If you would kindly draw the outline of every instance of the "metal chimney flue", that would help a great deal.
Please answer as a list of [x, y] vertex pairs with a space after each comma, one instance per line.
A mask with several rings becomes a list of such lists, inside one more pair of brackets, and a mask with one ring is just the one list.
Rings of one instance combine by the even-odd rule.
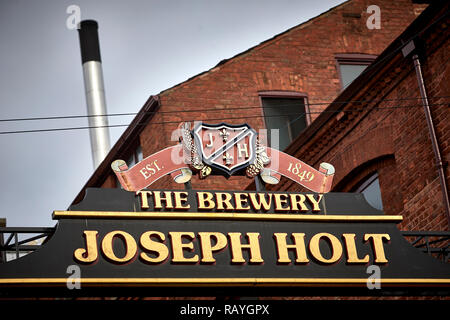
[[98, 25], [96, 21], [92, 20], [85, 20], [80, 22], [79, 28], [78, 28], [80, 44], [85, 91], [88, 115], [91, 145], [93, 159], [94, 171], [104, 159], [110, 150], [110, 139], [106, 109], [105, 94], [103, 78], [99, 43], [98, 32]]

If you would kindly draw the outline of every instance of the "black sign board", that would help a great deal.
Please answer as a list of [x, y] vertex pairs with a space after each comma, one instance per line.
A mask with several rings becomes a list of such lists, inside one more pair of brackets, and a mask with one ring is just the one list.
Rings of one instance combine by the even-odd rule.
[[4, 296], [43, 295], [80, 295], [203, 296], [219, 295], [242, 296], [359, 295], [414, 294], [450, 294], [450, 266], [419, 251], [406, 241], [395, 225], [402, 220], [402, 216], [388, 216], [368, 205], [362, 194], [342, 193], [313, 194], [280, 192], [169, 190], [144, 190], [137, 193], [114, 189], [88, 189], [86, 197], [80, 204], [72, 206], [68, 211], [55, 211], [53, 217], [57, 220], [56, 231], [39, 250], [21, 258], [0, 265], [0, 294]]

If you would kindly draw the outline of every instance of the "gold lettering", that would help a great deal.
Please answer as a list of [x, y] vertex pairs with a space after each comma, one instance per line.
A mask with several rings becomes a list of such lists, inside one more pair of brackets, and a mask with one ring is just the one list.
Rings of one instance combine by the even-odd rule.
[[[255, 210], [259, 210], [263, 207], [265, 211], [271, 210], [270, 209], [271, 205], [272, 195], [270, 192], [268, 195], [268, 201], [266, 198], [264, 193], [249, 193], [250, 201]], [[256, 198], [258, 195], [258, 199]]]
[[249, 158], [248, 147], [247, 149], [247, 144], [237, 144], [238, 152], [238, 158], [242, 158], [242, 153], [245, 153], [245, 159]]
[[212, 202], [213, 196], [213, 194], [209, 192], [197, 192], [198, 205], [198, 209], [200, 210], [209, 209], [213, 209], [215, 205], [213, 201]]
[[[248, 198], [247, 200], [248, 194], [246, 193], [241, 193], [235, 192], [234, 195], [236, 206], [235, 210], [238, 210], [245, 211], [250, 209], [250, 207], [248, 204]], [[244, 197], [245, 195], [245, 198], [241, 198]], [[245, 207], [243, 206], [246, 205]]]
[[[137, 251], [137, 246], [136, 242], [132, 236], [126, 232], [122, 231], [112, 231], [105, 235], [102, 241], [102, 251], [105, 256], [109, 259], [114, 262], [122, 263], [126, 263], [133, 259], [136, 255]], [[113, 246], [113, 242], [115, 237], [120, 238], [124, 243], [126, 252], [125, 256], [121, 258], [117, 257], [114, 251]]]
[[140, 196], [141, 209], [148, 209], [149, 207], [148, 198], [152, 193], [151, 191], [147, 191], [141, 190], [136, 192], [136, 195]]
[[171, 194], [172, 194], [171, 191], [164, 191], [164, 193], [165, 197], [161, 197], [161, 192], [159, 191], [153, 191], [154, 197], [154, 205], [155, 209], [161, 209], [162, 207], [162, 201], [165, 201], [166, 205], [165, 208], [169, 209], [173, 208], [173, 206]]
[[352, 263], [356, 264], [361, 263], [365, 263], [369, 262], [369, 256], [367, 253], [361, 260], [358, 256], [355, 240], [356, 235], [354, 234], [343, 234], [343, 236], [345, 241], [347, 256], [347, 263]]
[[313, 206], [312, 211], [315, 212], [319, 212], [320, 210], [319, 204], [323, 196], [322, 194], [319, 194], [318, 200], [317, 201], [314, 197], [314, 194], [307, 194], [306, 196], [307, 198]]
[[[212, 253], [224, 249], [227, 245], [227, 239], [225, 235], [221, 233], [217, 232], [199, 232], [200, 241], [201, 245], [202, 256], [201, 263], [213, 263], [216, 261], [214, 258]], [[212, 238], [214, 237], [216, 242], [214, 246], [212, 244]]]
[[[274, 194], [273, 194], [275, 202], [275, 210], [278, 211], [289, 211], [291, 206], [283, 207], [283, 204], [285, 204], [289, 201], [287, 201], [288, 195], [286, 194], [282, 194], [276, 193]], [[284, 197], [284, 199], [281, 198]]]
[[[189, 203], [185, 206], [182, 204], [185, 203], [188, 201], [187, 196], [188, 196], [188, 192], [174, 191], [175, 209], [189, 209], [190, 207]], [[185, 197], [182, 197], [183, 196]]]
[[292, 261], [289, 257], [288, 250], [291, 249], [295, 249], [296, 253], [296, 258], [295, 263], [305, 263], [309, 262], [306, 255], [306, 250], [305, 243], [304, 239], [305, 235], [304, 233], [292, 233], [291, 238], [293, 238], [294, 244], [288, 245], [286, 239], [287, 233], [274, 233], [278, 254], [278, 263], [289, 263]]
[[85, 263], [91, 263], [95, 262], [98, 258], [98, 254], [97, 239], [98, 231], [90, 231], [86, 230], [83, 234], [85, 239], [86, 247], [87, 248], [79, 248], [74, 251], [74, 258], [80, 262]]
[[[234, 208], [231, 202], [232, 196], [230, 193], [227, 193], [217, 192], [216, 195], [217, 209], [220, 210], [234, 210]], [[224, 203], [225, 205], [227, 207], [224, 207]]]
[[183, 237], [188, 238], [191, 240], [195, 240], [195, 234], [192, 232], [169, 232], [171, 239], [172, 246], [173, 256], [172, 262], [181, 263], [195, 263], [199, 261], [199, 258], [197, 254], [190, 258], [184, 257], [183, 249], [187, 249], [193, 252], [194, 246], [192, 241], [188, 243], [183, 243]]
[[[314, 258], [320, 262], [330, 264], [337, 262], [341, 258], [343, 250], [340, 242], [334, 235], [327, 233], [318, 233], [313, 236], [310, 241], [309, 245], [309, 249]], [[328, 259], [324, 258], [320, 250], [320, 240], [324, 237], [331, 246], [332, 256]]]
[[300, 211], [303, 212], [307, 211], [309, 210], [305, 203], [304, 203], [306, 199], [305, 195], [301, 194], [290, 194], [290, 198], [292, 210], [298, 211], [299, 210], [298, 205], [300, 206]]
[[260, 234], [251, 232], [247, 233], [248, 244], [242, 244], [240, 238], [241, 240], [241, 233], [238, 232], [234, 233], [232, 232], [227, 234], [229, 235], [231, 241], [232, 257], [232, 263], [243, 263], [247, 262], [244, 260], [242, 250], [245, 249], [249, 249], [250, 253], [250, 257], [249, 262], [252, 263], [262, 263], [264, 262], [261, 256], [261, 254], [259, 242], [259, 238]]
[[[143, 252], [139, 255], [144, 261], [155, 264], [160, 263], [167, 259], [169, 252], [167, 246], [163, 243], [161, 243], [165, 241], [165, 236], [163, 233], [156, 231], [147, 231], [141, 235], [140, 239], [140, 243], [143, 248], [153, 253], [156, 253], [156, 257], [152, 258], [147, 253]], [[152, 235], [158, 237], [161, 242], [157, 242], [151, 239]]]
[[390, 238], [389, 234], [365, 234], [364, 236], [364, 240], [365, 242], [371, 239], [373, 249], [375, 258], [374, 262], [376, 263], [383, 264], [388, 262], [385, 255], [383, 243], [383, 239], [390, 240]]

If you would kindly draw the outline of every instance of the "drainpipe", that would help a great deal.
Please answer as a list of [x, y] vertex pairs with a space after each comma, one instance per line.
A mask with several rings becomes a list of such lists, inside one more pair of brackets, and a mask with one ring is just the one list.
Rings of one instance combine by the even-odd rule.
[[438, 144], [437, 139], [428, 101], [426, 90], [422, 73], [421, 66], [418, 54], [415, 52], [415, 45], [413, 41], [408, 42], [402, 50], [404, 57], [408, 55], [413, 51], [412, 60], [413, 60], [420, 92], [430, 136], [433, 150], [435, 156], [436, 164], [438, 171], [441, 188], [443, 196], [444, 207], [446, 212], [447, 219], [449, 228], [450, 230], [450, 205], [448, 189], [446, 183], [444, 168], [440, 150]]

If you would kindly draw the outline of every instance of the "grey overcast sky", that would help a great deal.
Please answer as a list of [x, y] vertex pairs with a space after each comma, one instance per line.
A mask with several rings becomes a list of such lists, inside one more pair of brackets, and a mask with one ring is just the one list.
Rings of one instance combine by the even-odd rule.
[[[302, 0], [184, 0], [180, 1], [98, 0], [94, 1], [78, 0], [63, 1], [37, 0], [0, 0], [0, 119], [78, 115], [87, 115], [85, 101], [78, 33], [66, 27], [68, 5], [77, 5], [81, 11], [81, 20], [93, 19], [98, 21], [104, 80], [108, 113], [138, 112], [148, 97], [213, 67], [222, 59], [229, 58], [253, 46], [311, 18], [343, 2], [339, 0], [306, 1]], [[7, 226], [52, 226], [56, 223], [51, 218], [52, 210], [66, 210], [93, 172], [88, 129], [37, 133], [0, 134], [1, 168], [0, 218], [7, 218]], [[87, 126], [87, 118], [67, 120], [0, 122], [0, 132], [37, 129]], [[109, 124], [130, 124], [132, 116], [109, 118]], [[126, 128], [110, 128], [112, 146]]]

